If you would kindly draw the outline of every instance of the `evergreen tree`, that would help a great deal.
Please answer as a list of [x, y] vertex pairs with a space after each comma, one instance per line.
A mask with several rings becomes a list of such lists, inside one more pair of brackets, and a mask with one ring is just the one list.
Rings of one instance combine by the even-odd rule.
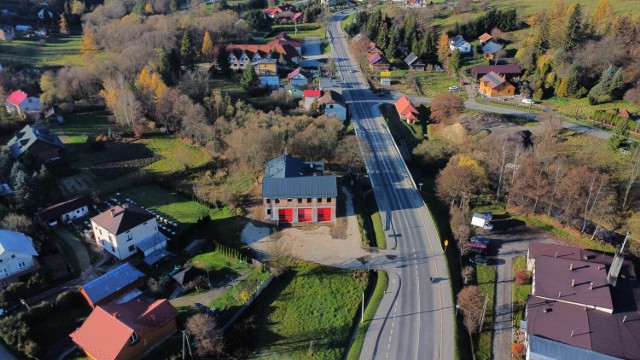
[[424, 54], [422, 58], [426, 64], [436, 64], [438, 60], [438, 51], [434, 32], [429, 31], [423, 38], [424, 48]]
[[209, 61], [213, 61], [215, 54], [215, 50], [214, 45], [209, 32], [205, 31], [202, 48], [201, 50], [203, 58]]
[[625, 85], [622, 68], [618, 68], [613, 77], [611, 81], [609, 93], [611, 100], [617, 100], [622, 99], [623, 95], [624, 95]]
[[249, 90], [257, 88], [259, 81], [258, 77], [252, 64], [249, 62], [243, 72], [241, 82], [242, 87], [246, 90]]
[[541, 55], [545, 54], [547, 50], [548, 50], [550, 46], [549, 41], [549, 22], [545, 20], [539, 25], [538, 33], [535, 38], [534, 43], [534, 53], [536, 58]]
[[217, 61], [217, 68], [220, 73], [225, 76], [229, 74], [230, 70], [229, 56], [229, 52], [226, 50], [226, 46], [221, 45], [218, 52]]
[[570, 70], [569, 75], [567, 79], [566, 94], [567, 98], [569, 96], [575, 97], [578, 95], [578, 91], [580, 87], [579, 76], [581, 70], [579, 66], [575, 64], [573, 64]]
[[219, 0], [218, 5], [218, 10], [220, 10], [220, 11], [228, 9], [229, 7], [227, 0]]
[[173, 83], [173, 77], [170, 70], [168, 62], [168, 57], [166, 51], [162, 48], [155, 48], [155, 62], [157, 66], [157, 71], [160, 75], [165, 83]]
[[406, 16], [404, 22], [403, 26], [404, 38], [404, 44], [406, 48], [411, 48], [416, 38], [416, 31], [417, 25], [415, 16], [413, 12]]
[[60, 33], [65, 35], [69, 34], [69, 25], [65, 15], [63, 13], [60, 17], [59, 25], [59, 29]]
[[460, 69], [461, 65], [461, 60], [460, 53], [459, 49], [455, 49], [448, 61], [448, 65], [447, 69], [449, 73], [453, 75], [457, 74]]
[[402, 35], [401, 33], [402, 29], [398, 26], [394, 26], [392, 29], [388, 44], [387, 45], [387, 55], [390, 57], [395, 58], [398, 54], [398, 47], [400, 44], [402, 40]]
[[132, 12], [139, 15], [143, 15], [146, 4], [146, 0], [136, 0], [136, 2], [132, 10]]
[[367, 21], [366, 32], [367, 37], [373, 41], [378, 38], [378, 31], [381, 25], [382, 21], [382, 14], [380, 9], [379, 9], [371, 15]]
[[169, 0], [169, 11], [172, 13], [174, 13], [178, 11], [178, 0]]
[[303, 23], [309, 23], [310, 21], [310, 17], [311, 17], [310, 13], [310, 9], [308, 7], [304, 10], [303, 17]]
[[[0, 150], [0, 177], [4, 178], [8, 175], [11, 170], [12, 164], [12, 160], [8, 150], [6, 148]], [[0, 107], [4, 109], [4, 106]]]
[[608, 144], [611, 150], [617, 151], [620, 147], [626, 140], [628, 136], [629, 132], [629, 119], [621, 119], [616, 125], [613, 133], [609, 140]]
[[598, 83], [589, 91], [588, 98], [590, 104], [594, 105], [610, 101], [610, 91], [611, 85], [615, 72], [615, 68], [610, 64], [603, 72]]
[[381, 25], [378, 30], [378, 35], [375, 41], [377, 47], [383, 50], [383, 51], [387, 49], [387, 41], [389, 37], [389, 33], [388, 24], [386, 20], [381, 21]]
[[569, 15], [563, 43], [563, 48], [566, 52], [573, 50], [582, 40], [583, 36], [582, 11], [581, 6], [578, 2], [573, 8]]
[[184, 31], [181, 42], [180, 53], [181, 62], [187, 69], [192, 70], [195, 68], [195, 53], [192, 41], [188, 31]]
[[32, 193], [30, 187], [31, 179], [21, 164], [16, 162], [13, 167], [11, 172], [12, 190], [12, 197], [16, 207], [20, 211], [26, 212], [31, 206], [31, 195]]
[[569, 78], [565, 76], [560, 82], [555, 91], [557, 96], [562, 97], [567, 97], [568, 93], [568, 88]]

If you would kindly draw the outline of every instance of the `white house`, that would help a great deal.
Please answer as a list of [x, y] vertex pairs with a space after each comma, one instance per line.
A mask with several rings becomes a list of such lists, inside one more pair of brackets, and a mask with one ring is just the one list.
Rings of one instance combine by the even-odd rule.
[[159, 232], [157, 224], [154, 215], [143, 209], [131, 203], [124, 203], [124, 204], [116, 206], [92, 218], [91, 221], [95, 239], [97, 245], [121, 260], [125, 259], [135, 254], [139, 250], [143, 253], [145, 257], [154, 253], [162, 251], [166, 246], [167, 238]]
[[36, 114], [42, 111], [43, 105], [38, 97], [30, 96], [26, 93], [20, 90], [17, 90], [10, 94], [6, 99], [5, 106], [10, 113], [15, 114]]
[[347, 109], [341, 94], [332, 90], [329, 90], [319, 99], [318, 104], [325, 107], [325, 115], [328, 117], [335, 117], [343, 121], [345, 121], [347, 117]]
[[3, 288], [15, 281], [18, 277], [29, 273], [37, 268], [37, 263], [34, 258], [38, 254], [34, 247], [31, 239], [22, 233], [5, 230], [0, 230], [0, 287]]
[[457, 35], [449, 40], [449, 45], [451, 52], [455, 51], [457, 49], [462, 54], [466, 54], [471, 52], [472, 50], [471, 44], [465, 40], [462, 36], [463, 35]]
[[311, 107], [314, 101], [319, 101], [319, 100], [321, 96], [322, 95], [320, 90], [304, 90], [303, 97], [304, 95], [304, 105], [305, 109], [309, 110]]
[[313, 77], [311, 73], [303, 70], [300, 66], [287, 75], [287, 78], [291, 84], [295, 86], [299, 86], [303, 87], [309, 84]]
[[59, 220], [68, 223], [78, 218], [86, 216], [89, 212], [88, 206], [89, 204], [89, 199], [85, 196], [75, 198], [48, 207], [41, 210], [36, 213], [36, 217], [44, 224], [47, 224], [51, 226], [55, 226]]

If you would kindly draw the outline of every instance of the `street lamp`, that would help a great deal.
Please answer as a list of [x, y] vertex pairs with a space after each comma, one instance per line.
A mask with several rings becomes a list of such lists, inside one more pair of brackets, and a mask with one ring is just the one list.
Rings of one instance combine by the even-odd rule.
[[425, 185], [421, 182], [417, 185], [419, 185], [419, 189], [420, 193], [422, 190], [421, 190], [423, 185]]
[[460, 305], [456, 303], [455, 307], [456, 309], [456, 314], [455, 312], [456, 317], [457, 317], [460, 306]]

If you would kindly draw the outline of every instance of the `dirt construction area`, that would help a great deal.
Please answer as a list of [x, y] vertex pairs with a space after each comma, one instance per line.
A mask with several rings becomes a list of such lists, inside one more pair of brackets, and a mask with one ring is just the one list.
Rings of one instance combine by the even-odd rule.
[[241, 240], [262, 256], [266, 256], [270, 249], [274, 247], [275, 242], [280, 242], [278, 246], [288, 252], [293, 257], [321, 264], [343, 268], [362, 267], [362, 262], [357, 259], [370, 255], [369, 250], [361, 246], [361, 238], [356, 217], [354, 212], [351, 195], [345, 188], [341, 188], [346, 204], [346, 216], [339, 217], [335, 224], [308, 224], [282, 228], [274, 232], [271, 227], [259, 226], [252, 222], [247, 223], [241, 233]]

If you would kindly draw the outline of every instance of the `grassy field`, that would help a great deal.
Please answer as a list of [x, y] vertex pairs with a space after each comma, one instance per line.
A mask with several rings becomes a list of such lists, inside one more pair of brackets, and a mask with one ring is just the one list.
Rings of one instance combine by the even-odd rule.
[[230, 78], [221, 78], [217, 77], [219, 78], [214, 78], [209, 80], [209, 86], [212, 90], [217, 88], [223, 92], [230, 93], [244, 93], [244, 90], [241, 85], [239, 81], [234, 81]]
[[222, 270], [222, 269], [231, 268], [239, 272], [240, 272], [248, 267], [248, 263], [227, 257], [216, 251], [211, 252], [203, 253], [196, 256], [192, 259], [193, 265], [199, 268], [206, 269], [213, 271]]
[[211, 155], [201, 147], [195, 146], [176, 137], [153, 137], [140, 140], [145, 146], [156, 154], [163, 158], [147, 166], [145, 169], [153, 174], [166, 174], [184, 170], [190, 168], [198, 167], [204, 165], [212, 160]]
[[51, 347], [68, 336], [72, 332], [82, 324], [91, 311], [88, 306], [83, 305], [63, 311], [56, 311], [51, 313], [47, 320], [35, 324], [31, 326], [31, 334], [33, 338], [41, 348], [43, 354], [47, 352]]
[[340, 359], [344, 356], [351, 334], [362, 294], [367, 286], [367, 274], [363, 271], [355, 272], [335, 269], [300, 261], [295, 264], [292, 269], [273, 281], [256, 302], [252, 312], [257, 314], [257, 326], [255, 342], [258, 351], [253, 358], [320, 359]]
[[62, 139], [65, 145], [72, 145], [75, 150], [83, 151], [86, 150], [85, 145], [89, 137], [94, 137], [101, 134], [108, 134], [110, 126], [108, 120], [111, 112], [105, 111], [96, 111], [98, 112], [76, 113], [70, 113], [65, 116], [65, 123], [58, 127], [52, 129], [59, 135], [65, 135]]
[[491, 348], [493, 328], [493, 308], [496, 276], [494, 267], [489, 266], [480, 265], [476, 267], [477, 281], [478, 285], [488, 299], [487, 303], [485, 316], [483, 324], [483, 330], [479, 337], [478, 343], [478, 347], [476, 350], [476, 358], [479, 360], [487, 360], [491, 359]]
[[367, 330], [384, 295], [388, 286], [388, 274], [379, 270], [376, 274], [376, 283], [372, 294], [366, 304], [364, 315], [364, 321], [358, 324], [357, 330], [347, 356], [347, 360], [355, 360], [359, 359], [362, 348]]
[[34, 66], [64, 66], [70, 64], [81, 64], [83, 60], [80, 50], [81, 36], [69, 36], [65, 37], [55, 36], [45, 38], [43, 44], [39, 38], [28, 38], [18, 37], [11, 42], [3, 42], [0, 46], [0, 63], [7, 64], [13, 63]]
[[[253, 294], [259, 285], [261, 283], [269, 278], [269, 273], [261, 271], [257, 268], [253, 268], [249, 275], [244, 279], [236, 284], [231, 288], [219, 297], [211, 301], [209, 305], [210, 307], [214, 307], [223, 312], [223, 320], [230, 318], [233, 314], [233, 312], [229, 312], [228, 314], [224, 314], [225, 310], [234, 310], [243, 305], [248, 298]], [[224, 325], [225, 321], [221, 321], [220, 325]]]
[[183, 196], [154, 185], [149, 185], [121, 191], [122, 198], [129, 198], [139, 204], [161, 216], [182, 223], [190, 224], [194, 223], [201, 217], [213, 214], [209, 208], [194, 201], [187, 199]]
[[271, 41], [281, 32], [285, 32], [291, 37], [297, 39], [303, 39], [306, 37], [316, 37], [325, 38], [325, 27], [319, 24], [317, 29], [303, 30], [299, 28], [309, 27], [317, 24], [303, 24], [298, 26], [298, 30], [296, 34], [294, 25], [273, 25], [269, 36], [265, 38], [265, 42]]
[[367, 211], [369, 212], [371, 220], [373, 227], [374, 236], [376, 245], [379, 249], [386, 249], [387, 247], [385, 234], [381, 216], [374, 196], [373, 191], [367, 195], [365, 200], [366, 204]]
[[[514, 309], [516, 313], [513, 316], [514, 326], [519, 327], [519, 323], [523, 316], [524, 307], [526, 303], [528, 295], [531, 293], [531, 284], [517, 285], [514, 283], [513, 287], [512, 300], [514, 305]], [[520, 256], [515, 258], [513, 262], [513, 272], [514, 276], [518, 270], [526, 270], [526, 256]]]

